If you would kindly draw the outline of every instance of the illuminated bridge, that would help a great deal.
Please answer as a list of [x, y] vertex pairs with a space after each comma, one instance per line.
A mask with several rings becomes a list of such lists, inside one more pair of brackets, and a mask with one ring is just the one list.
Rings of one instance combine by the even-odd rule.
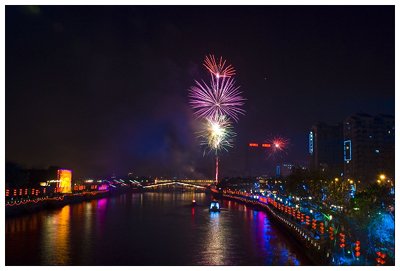
[[157, 183], [154, 184], [144, 185], [143, 188], [153, 188], [163, 186], [178, 185], [184, 187], [192, 187], [200, 189], [204, 189], [208, 186], [211, 186], [215, 184], [215, 180], [157, 180]]

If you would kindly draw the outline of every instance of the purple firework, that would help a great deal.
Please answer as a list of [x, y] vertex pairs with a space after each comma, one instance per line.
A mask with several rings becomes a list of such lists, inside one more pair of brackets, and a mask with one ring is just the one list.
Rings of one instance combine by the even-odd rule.
[[196, 117], [206, 118], [210, 117], [216, 119], [220, 116], [226, 115], [238, 122], [238, 114], [243, 114], [244, 116], [245, 110], [238, 108], [243, 105], [246, 99], [240, 96], [241, 92], [238, 87], [234, 86], [235, 82], [232, 77], [228, 78], [224, 77], [220, 78], [216, 78], [211, 74], [211, 86], [209, 86], [202, 80], [203, 84], [202, 84], [195, 80], [198, 86], [192, 86], [189, 90], [189, 103], [195, 110]]

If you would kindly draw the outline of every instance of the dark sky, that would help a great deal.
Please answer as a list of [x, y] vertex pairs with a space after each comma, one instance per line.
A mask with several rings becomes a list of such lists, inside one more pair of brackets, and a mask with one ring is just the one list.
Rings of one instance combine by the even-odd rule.
[[301, 159], [308, 160], [308, 131], [313, 124], [322, 121], [332, 124], [343, 121], [349, 115], [361, 111], [374, 115], [380, 113], [395, 114], [394, 6], [105, 6], [41, 6], [37, 7], [5, 6], [5, 110], [6, 159], [28, 167], [45, 167], [53, 165], [74, 170], [74, 177], [92, 177], [132, 172], [138, 175], [186, 174], [190, 177], [213, 178], [214, 154], [203, 155], [203, 148], [195, 137], [200, 125], [188, 103], [188, 89], [195, 84], [194, 80], [210, 81], [203, 64], [206, 55], [221, 56], [236, 69], [235, 79], [247, 100], [244, 106], [246, 113], [234, 126], [237, 135], [234, 148], [221, 156], [221, 170], [242, 169], [244, 165], [245, 148], [250, 141], [262, 143], [271, 135], [279, 135], [290, 139], [292, 145], [289, 154], [284, 157], [287, 161]]

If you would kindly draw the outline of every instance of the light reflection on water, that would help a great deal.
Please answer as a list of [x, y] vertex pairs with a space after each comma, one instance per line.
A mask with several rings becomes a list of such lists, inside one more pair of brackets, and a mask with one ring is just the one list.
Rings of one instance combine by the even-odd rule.
[[203, 250], [201, 253], [202, 259], [196, 264], [201, 265], [224, 265], [224, 260], [223, 262], [224, 254], [225, 243], [224, 236], [224, 231], [221, 227], [219, 222], [219, 218], [220, 212], [210, 212], [210, 217], [209, 232], [207, 235], [207, 239], [203, 245]]
[[[43, 211], [30, 215], [6, 219], [6, 265], [184, 265], [309, 265], [310, 263], [291, 241], [270, 222], [266, 213], [233, 201], [224, 200], [220, 201], [222, 207], [221, 212], [208, 212], [208, 206], [213, 197], [204, 193], [195, 193], [187, 189], [184, 193], [180, 191], [162, 192], [150, 192], [142, 194], [128, 194], [65, 206], [63, 209]], [[192, 199], [196, 199], [197, 205], [191, 205]]]
[[60, 211], [50, 216], [46, 216], [44, 222], [42, 226], [42, 235], [41, 233], [42, 240], [41, 242], [43, 251], [41, 255], [42, 261], [47, 263], [49, 265], [69, 265], [71, 258], [70, 259], [71, 250], [70, 252], [71, 247], [69, 238], [70, 236], [70, 206], [68, 205], [63, 207]]

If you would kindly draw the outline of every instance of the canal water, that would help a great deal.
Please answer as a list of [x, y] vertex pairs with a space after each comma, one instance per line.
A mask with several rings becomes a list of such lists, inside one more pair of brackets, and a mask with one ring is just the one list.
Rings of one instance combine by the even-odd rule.
[[[180, 191], [162, 192], [150, 192], [134, 194], [127, 194], [70, 205], [54, 210], [44, 210], [34, 214], [5, 219], [5, 265], [63, 265], [160, 266], [226, 265], [276, 266], [287, 265], [310, 265], [311, 263], [306, 257], [281, 230], [271, 223], [266, 213], [230, 200], [220, 200], [222, 207], [219, 213], [208, 212], [208, 205], [213, 199], [211, 194], [195, 193], [193, 190]], [[192, 199], [197, 201], [196, 205], [191, 204]]]

